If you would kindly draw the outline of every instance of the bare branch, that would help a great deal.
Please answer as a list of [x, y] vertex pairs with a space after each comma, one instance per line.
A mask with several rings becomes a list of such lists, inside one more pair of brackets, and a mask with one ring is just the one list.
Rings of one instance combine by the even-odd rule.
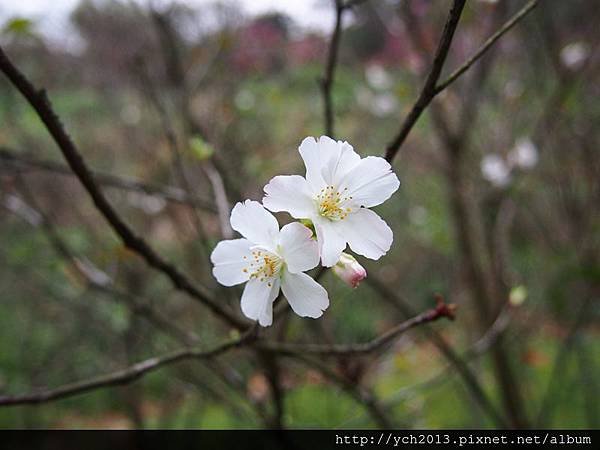
[[437, 95], [455, 81], [483, 56], [500, 38], [517, 24], [532, 10], [537, 6], [539, 0], [531, 0], [509, 20], [485, 41], [479, 49], [444, 81], [437, 84], [447, 53], [463, 7], [465, 2], [455, 1], [451, 9], [429, 74], [419, 96], [402, 125], [398, 134], [386, 149], [385, 157], [388, 161], [392, 161], [423, 111], [433, 99]]
[[338, 58], [340, 40], [342, 28], [342, 21], [344, 13], [346, 9], [342, 0], [335, 0], [336, 16], [334, 30], [330, 39], [326, 64], [324, 76], [321, 81], [321, 87], [323, 99], [324, 111], [325, 134], [334, 138], [334, 118], [332, 90]]
[[445, 61], [466, 0], [454, 0], [446, 21], [433, 61], [431, 68], [424, 85], [417, 99], [403, 123], [398, 134], [386, 148], [385, 158], [389, 163], [394, 159], [400, 148], [423, 111], [428, 105], [436, 94], [436, 84], [440, 76]]
[[[499, 427], [506, 427], [506, 422], [502, 416], [498, 411], [484, 390], [476, 375], [470, 368], [466, 360], [453, 349], [439, 333], [429, 326], [425, 324], [421, 329], [441, 353], [448, 361], [449, 367], [453, 367], [462, 378], [465, 384], [475, 399], [482, 408]], [[406, 301], [395, 292], [373, 276], [369, 276], [366, 281], [382, 298], [387, 300], [405, 317], [409, 317], [414, 314], [410, 302]]]
[[[122, 190], [140, 192], [152, 196], [159, 197], [171, 202], [187, 205], [212, 212], [217, 212], [214, 204], [205, 199], [193, 198], [184, 191], [176, 187], [170, 186], [163, 186], [147, 183], [134, 178], [119, 176], [103, 172], [91, 170], [92, 175], [97, 183], [103, 186]], [[57, 162], [46, 160], [41, 160], [31, 156], [5, 148], [0, 147], [0, 163], [13, 166], [23, 171], [29, 171], [38, 170], [50, 172], [55, 174], [69, 176], [76, 176], [68, 166]]]
[[361, 406], [365, 408], [374, 421], [381, 429], [390, 429], [394, 428], [391, 420], [373, 391], [341, 375], [317, 358], [311, 358], [301, 353], [284, 355], [293, 358], [301, 362], [308, 367], [317, 369], [322, 374], [332, 382], [336, 384], [345, 391], [358, 402]]
[[374, 339], [366, 343], [345, 345], [326, 345], [297, 343], [262, 342], [257, 344], [258, 347], [279, 353], [290, 354], [298, 353], [311, 354], [315, 354], [327, 356], [334, 356], [354, 354], [365, 354], [374, 352], [380, 349], [408, 330], [422, 324], [432, 322], [444, 317], [453, 319], [455, 306], [452, 304], [445, 304], [442, 299], [438, 297], [438, 303], [436, 307], [418, 315], [396, 326]]
[[237, 316], [222, 307], [207, 288], [194, 284], [178, 269], [163, 259], [140, 237], [135, 234], [116, 212], [99, 189], [91, 173], [72, 140], [65, 131], [57, 115], [53, 110], [44, 90], [38, 91], [11, 62], [0, 47], [0, 69], [33, 107], [55, 141], [69, 165], [89, 194], [98, 210], [121, 239], [124, 245], [142, 257], [153, 268], [165, 274], [176, 288], [185, 292], [208, 307], [211, 311], [231, 325], [241, 329], [246, 329], [246, 323]]
[[438, 94], [445, 89], [464, 73], [487, 52], [488, 49], [495, 44], [497, 40], [501, 38], [506, 33], [522, 20], [527, 14], [537, 6], [539, 0], [531, 0], [499, 29], [485, 41], [477, 51], [445, 80], [436, 86], [434, 95]]
[[187, 359], [209, 359], [220, 355], [230, 350], [241, 346], [254, 337], [254, 327], [238, 337], [209, 350], [204, 350], [196, 348], [192, 348], [175, 351], [165, 355], [148, 359], [121, 370], [87, 380], [64, 385], [54, 389], [29, 394], [10, 396], [0, 396], [0, 406], [9, 406], [44, 403], [85, 393], [101, 388], [112, 386], [127, 384], [139, 379], [145, 375], [162, 367]]

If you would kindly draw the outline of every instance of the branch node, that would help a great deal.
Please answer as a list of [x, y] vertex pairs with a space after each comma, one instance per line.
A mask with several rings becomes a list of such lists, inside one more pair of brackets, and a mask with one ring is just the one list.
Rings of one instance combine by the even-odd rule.
[[448, 318], [450, 320], [454, 320], [456, 316], [455, 315], [457, 305], [453, 303], [446, 303], [443, 296], [438, 293], [434, 294], [434, 298], [436, 302], [436, 307], [432, 311], [433, 319], [444, 317]]

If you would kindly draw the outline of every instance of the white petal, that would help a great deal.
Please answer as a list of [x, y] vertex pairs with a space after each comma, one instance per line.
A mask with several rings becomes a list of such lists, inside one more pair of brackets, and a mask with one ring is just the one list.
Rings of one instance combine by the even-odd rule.
[[338, 222], [340, 230], [339, 231], [347, 240], [352, 251], [368, 258], [376, 260], [387, 253], [391, 246], [393, 239], [393, 233], [389, 226], [374, 212], [368, 209], [361, 208], [354, 213], [350, 214], [343, 220]]
[[314, 212], [316, 208], [311, 190], [305, 178], [296, 175], [290, 176], [276, 176], [263, 188], [266, 195], [263, 199], [263, 205], [270, 210], [274, 212], [286, 211], [295, 218], [309, 218]]
[[318, 192], [325, 184], [321, 172], [328, 159], [326, 154], [322, 152], [314, 137], [306, 137], [299, 146], [299, 151], [306, 168], [306, 179], [314, 192]]
[[234, 239], [219, 242], [211, 254], [210, 258], [213, 265], [213, 274], [219, 283], [226, 286], [233, 286], [244, 282], [248, 280], [249, 274], [243, 270], [248, 264], [244, 257], [248, 258], [251, 257], [251, 249], [252, 243], [246, 239]]
[[332, 222], [326, 219], [316, 219], [314, 222], [316, 232], [322, 261], [323, 266], [330, 267], [337, 263], [343, 251], [346, 247], [346, 239], [338, 233], [337, 226], [340, 222]]
[[387, 161], [380, 157], [369, 156], [363, 159], [351, 170], [345, 176], [339, 187], [341, 189], [348, 188], [346, 195], [353, 197], [353, 202], [365, 207], [370, 207], [378, 205], [382, 203], [390, 197], [400, 186], [400, 182]]
[[329, 301], [327, 292], [322, 286], [309, 276], [303, 273], [294, 274], [287, 272], [282, 276], [281, 288], [290, 305], [295, 313], [302, 317], [318, 318], [329, 305]]
[[326, 136], [322, 136], [319, 141], [319, 147], [321, 152], [328, 156], [328, 159], [322, 170], [323, 179], [327, 185], [338, 186], [348, 172], [354, 168], [361, 160], [360, 156], [356, 153], [351, 145], [346, 142], [338, 141], [334, 141]]
[[312, 231], [305, 226], [297, 222], [285, 225], [281, 230], [279, 237], [280, 253], [285, 261], [288, 271], [294, 273], [303, 272], [313, 268], [319, 263], [319, 250], [317, 241], [312, 238]]
[[254, 320], [258, 320], [260, 325], [265, 326], [271, 325], [272, 321], [272, 304], [278, 294], [280, 286], [280, 282], [279, 278], [270, 278], [263, 281], [256, 279], [251, 279], [246, 285], [243, 292], [241, 300], [241, 308], [244, 315], [250, 319]]
[[230, 220], [232, 228], [237, 231], [253, 243], [262, 245], [268, 248], [272, 247], [276, 241], [278, 235], [279, 229], [278, 223], [275, 217], [262, 206], [259, 202], [247, 200], [243, 203], [238, 202], [234, 207], [232, 211]]

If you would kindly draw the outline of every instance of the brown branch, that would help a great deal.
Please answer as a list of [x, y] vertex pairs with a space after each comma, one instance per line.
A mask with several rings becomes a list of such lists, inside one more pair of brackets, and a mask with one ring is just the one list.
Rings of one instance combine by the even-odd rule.
[[336, 17], [334, 29], [329, 44], [328, 53], [326, 63], [325, 71], [320, 83], [322, 92], [324, 112], [325, 134], [334, 138], [334, 117], [332, 91], [339, 52], [339, 46], [342, 28], [342, 19], [346, 8], [341, 0], [335, 0]]
[[[436, 347], [444, 357], [448, 360], [449, 366], [454, 368], [461, 377], [474, 398], [481, 407], [499, 427], [506, 427], [506, 422], [486, 393], [480, 383], [477, 377], [470, 368], [465, 359], [454, 350], [439, 333], [430, 326], [426, 325], [420, 328]], [[406, 301], [390, 288], [373, 276], [369, 276], [366, 280], [369, 285], [384, 299], [388, 300], [394, 308], [398, 310], [404, 317], [409, 317], [415, 314], [411, 306], [409, 301]]]
[[[162, 57], [168, 73], [171, 85], [175, 93], [177, 105], [182, 117], [186, 134], [192, 136], [196, 134], [209, 143], [208, 134], [204, 128], [199, 124], [191, 112], [190, 103], [191, 98], [183, 62], [180, 52], [180, 38], [169, 17], [154, 10], [151, 13], [152, 21], [162, 48]], [[231, 207], [228, 200], [224, 182], [211, 157], [203, 161], [200, 165], [201, 170], [205, 173], [213, 191], [222, 237], [228, 239], [233, 238], [233, 230], [230, 225], [229, 218]]]
[[246, 323], [237, 316], [222, 307], [214, 298], [209, 290], [203, 286], [195, 285], [178, 269], [163, 259], [140, 237], [136, 235], [120, 217], [107, 200], [96, 184], [91, 173], [72, 140], [65, 131], [57, 115], [53, 110], [44, 90], [38, 91], [12, 63], [0, 47], [0, 69], [33, 107], [55, 141], [69, 165], [80, 181], [92, 199], [98, 210], [121, 239], [124, 245], [142, 257], [148, 265], [165, 274], [176, 288], [185, 292], [208, 307], [211, 311], [231, 325], [239, 329], [246, 329]]
[[455, 2], [449, 14], [448, 19], [438, 46], [432, 67], [419, 96], [401, 127], [400, 131], [396, 137], [386, 148], [385, 158], [391, 162], [394, 158], [413, 127], [423, 111], [435, 97], [461, 76], [472, 66], [505, 34], [517, 24], [532, 10], [537, 6], [539, 0], [531, 0], [482, 44], [480, 48], [457, 69], [442, 82], [437, 84], [450, 45], [463, 5], [456, 6], [459, 2]]
[[424, 85], [417, 99], [403, 123], [397, 135], [387, 147], [385, 153], [385, 158], [388, 162], [392, 162], [409, 133], [417, 121], [423, 111], [429, 104], [436, 94], [436, 84], [440, 76], [445, 61], [466, 0], [454, 0], [446, 21], [432, 64], [431, 68]]
[[317, 370], [332, 382], [336, 384], [354, 398], [357, 403], [364, 407], [375, 423], [382, 429], [390, 429], [394, 428], [391, 420], [373, 391], [339, 374], [320, 360], [316, 358], [311, 358], [301, 353], [287, 354], [285, 356], [291, 357], [299, 361], [308, 367], [313, 368]]
[[442, 82], [436, 86], [434, 95], [437, 95], [455, 81], [483, 56], [496, 42], [500, 38], [517, 24], [531, 11], [537, 6], [539, 0], [531, 0], [501, 27], [484, 42], [474, 54]]
[[444, 317], [454, 319], [455, 304], [447, 304], [438, 296], [436, 307], [418, 315], [394, 327], [381, 335], [370, 341], [365, 343], [344, 345], [328, 345], [297, 343], [262, 342], [257, 344], [258, 347], [271, 351], [286, 354], [302, 353], [305, 354], [315, 354], [327, 356], [366, 354], [374, 352], [380, 349], [407, 331], [419, 325], [435, 321]]
[[162, 356], [150, 358], [118, 371], [87, 380], [64, 385], [54, 389], [15, 396], [0, 396], [0, 406], [11, 406], [27, 404], [39, 404], [74, 396], [105, 387], [127, 384], [139, 379], [147, 374], [160, 368], [187, 359], [209, 359], [220, 355], [230, 350], [241, 346], [255, 337], [254, 327], [238, 337], [209, 350], [204, 350], [196, 348], [190, 348], [172, 352]]
[[19, 211], [19, 208], [12, 208], [5, 202], [2, 206], [21, 218], [34, 227], [39, 227], [42, 231], [58, 256], [71, 266], [82, 278], [89, 287], [109, 297], [115, 301], [123, 300], [132, 313], [140, 316], [160, 330], [182, 342], [190, 346], [199, 344], [200, 339], [195, 333], [181, 328], [137, 296], [114, 287], [114, 281], [104, 272], [86, 259], [82, 259], [75, 255], [57, 231], [51, 219], [46, 212], [42, 210], [22, 176], [18, 174], [16, 178], [17, 184], [25, 199], [30, 205], [23, 202], [20, 208], [27, 208], [38, 220], [33, 221], [27, 219], [26, 215]]
[[[122, 190], [140, 192], [152, 196], [156, 196], [171, 202], [206, 210], [212, 212], [216, 212], [215, 205], [207, 200], [190, 196], [184, 191], [176, 187], [170, 186], [163, 186], [147, 183], [134, 178], [119, 176], [99, 171], [91, 170], [92, 175], [94, 179], [99, 185]], [[14, 151], [6, 148], [0, 147], [0, 163], [12, 166], [22, 171], [32, 171], [39, 170], [61, 175], [74, 177], [75, 175], [69, 167], [63, 164], [57, 162], [46, 160], [41, 160], [26, 154]]]

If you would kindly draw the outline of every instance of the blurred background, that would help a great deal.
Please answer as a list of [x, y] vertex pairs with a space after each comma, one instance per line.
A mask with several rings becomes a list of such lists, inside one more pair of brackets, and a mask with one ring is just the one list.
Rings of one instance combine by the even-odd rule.
[[[168, 366], [132, 383], [37, 405], [0, 407], [0, 428], [83, 428], [442, 427], [600, 427], [599, 392], [600, 199], [598, 6], [591, 1], [543, 1], [465, 74], [435, 99], [411, 132], [393, 163], [403, 186], [377, 211], [395, 231], [391, 252], [377, 262], [358, 257], [369, 277], [353, 290], [329, 272], [321, 278], [333, 301], [321, 320], [313, 321], [285, 313], [263, 334], [271, 339], [318, 343], [367, 342], [398, 323], [433, 306], [435, 292], [458, 306], [456, 319], [414, 329], [375, 355], [324, 358], [320, 365], [241, 348], [209, 361], [191, 360]], [[137, 232], [193, 279], [213, 289], [223, 304], [238, 314], [240, 290], [218, 288], [206, 257], [223, 236], [232, 236], [226, 220], [231, 206], [242, 198], [262, 199], [262, 188], [274, 175], [305, 173], [296, 148], [305, 136], [325, 134], [321, 85], [336, 14], [334, 2], [206, 1], [27, 0], [0, 3], [0, 44], [36, 86], [46, 87], [54, 106], [112, 204]], [[208, 349], [233, 333], [205, 308], [174, 289], [167, 279], [121, 245], [72, 174], [33, 110], [3, 76], [0, 87], [0, 395], [35, 392], [114, 371], [150, 357], [193, 344]], [[383, 154], [415, 100], [427, 75], [451, 1], [367, 0], [344, 11], [338, 63], [332, 88], [336, 138], [349, 141], [362, 156]], [[474, 0], [466, 3], [441, 79], [455, 69], [526, 3], [518, 0]]]

